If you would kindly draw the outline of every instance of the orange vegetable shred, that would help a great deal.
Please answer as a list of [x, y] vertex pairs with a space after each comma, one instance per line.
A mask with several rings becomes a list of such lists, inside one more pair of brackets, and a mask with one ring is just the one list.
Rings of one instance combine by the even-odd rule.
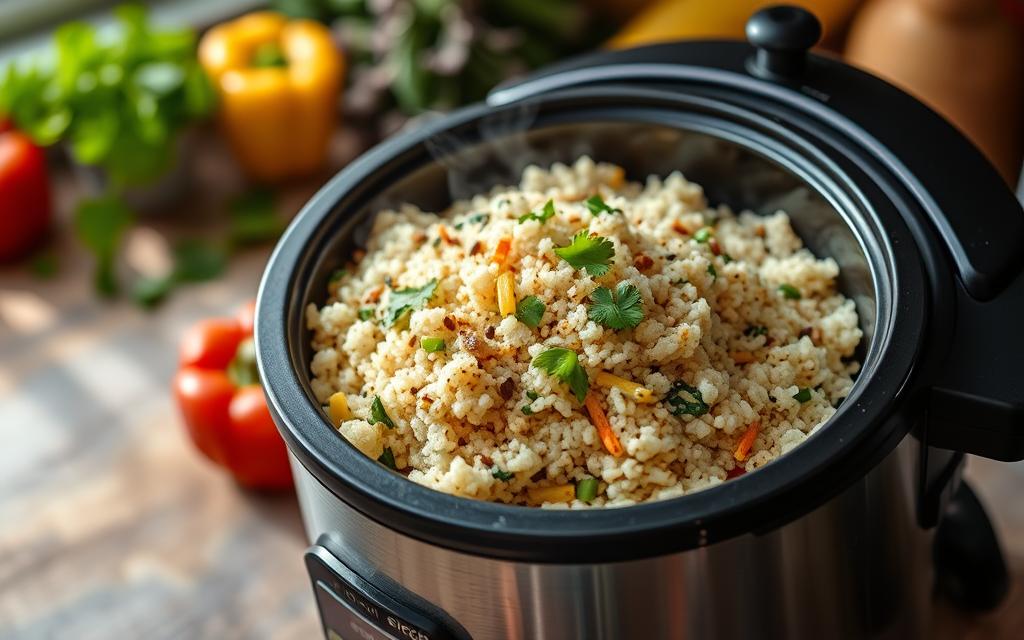
[[758, 434], [760, 429], [760, 421], [755, 420], [749, 426], [741, 438], [734, 453], [734, 457], [737, 461], [741, 462], [745, 461]]
[[505, 263], [508, 257], [510, 250], [512, 241], [511, 237], [506, 236], [500, 239], [496, 247], [491, 259], [492, 262], [500, 265]]
[[588, 393], [584, 400], [584, 404], [593, 423], [597, 429], [600, 437], [607, 451], [617, 458], [623, 454], [623, 448], [617, 436], [613, 430], [603, 409], [597, 397], [592, 393]]

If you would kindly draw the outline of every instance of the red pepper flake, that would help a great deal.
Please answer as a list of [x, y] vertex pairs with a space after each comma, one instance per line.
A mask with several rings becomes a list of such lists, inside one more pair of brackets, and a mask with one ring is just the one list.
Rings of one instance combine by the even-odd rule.
[[460, 241], [456, 238], [452, 238], [448, 233], [446, 225], [439, 225], [438, 230], [440, 238], [448, 245], [460, 245]]
[[485, 337], [489, 339], [494, 339], [496, 330], [494, 326], [488, 326], [485, 330]]
[[672, 222], [671, 228], [678, 233], [682, 235], [689, 235], [689, 231], [680, 221], [676, 220]]
[[711, 237], [708, 241], [708, 244], [714, 256], [719, 256], [723, 253], [719, 242], [715, 237]]
[[731, 469], [726, 472], [726, 479], [732, 479], [737, 478], [747, 473], [745, 468], [741, 466], [737, 465]]
[[412, 238], [413, 242], [418, 245], [422, 244], [427, 240], [427, 236], [423, 231], [418, 231], [414, 233]]
[[418, 393], [419, 389], [418, 387], [411, 387], [410, 389], [410, 393], [413, 395], [415, 395]]
[[757, 225], [754, 231], [756, 236], [759, 237], [764, 238], [766, 234], [764, 225]]
[[449, 316], [444, 316], [443, 323], [446, 328], [451, 331], [454, 331], [456, 327], [454, 320]]
[[471, 247], [469, 255], [472, 256], [478, 255], [484, 251], [485, 245], [480, 241], [476, 241]]
[[361, 261], [365, 256], [367, 252], [363, 249], [355, 249], [353, 252], [353, 261], [357, 263]]
[[652, 258], [643, 253], [639, 253], [634, 259], [634, 266], [640, 271], [645, 271], [653, 266], [654, 263]]
[[415, 335], [413, 335], [414, 336], [411, 336], [409, 341], [407, 345], [411, 347], [415, 346], [417, 339]]
[[368, 292], [365, 299], [369, 302], [378, 302], [384, 289], [383, 285], [379, 285]]
[[484, 465], [490, 467], [494, 466], [493, 460], [488, 456], [484, 454], [480, 454], [480, 458]]

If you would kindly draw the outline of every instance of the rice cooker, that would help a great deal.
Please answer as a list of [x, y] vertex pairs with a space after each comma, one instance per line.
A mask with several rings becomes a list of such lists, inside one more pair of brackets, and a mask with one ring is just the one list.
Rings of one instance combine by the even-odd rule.
[[[1008, 586], [1006, 567], [983, 509], [961, 478], [965, 453], [1008, 461], [1024, 459], [1024, 398], [1020, 362], [1024, 349], [1024, 211], [979, 151], [936, 113], [886, 82], [832, 58], [807, 53], [821, 35], [817, 19], [802, 9], [780, 6], [760, 10], [747, 24], [748, 42], [706, 41], [667, 44], [579, 58], [492, 92], [488, 99], [394, 136], [350, 164], [314, 195], [281, 239], [261, 281], [255, 330], [260, 369], [274, 417], [289, 450], [310, 547], [305, 558], [325, 635], [333, 640], [425, 640], [733, 638], [921, 638], [941, 635], [929, 626], [937, 597], [977, 610], [997, 604]], [[839, 262], [841, 290], [855, 301], [865, 335], [858, 356], [864, 364], [851, 392], [830, 421], [796, 449], [755, 472], [679, 498], [620, 508], [569, 510], [538, 509], [465, 499], [427, 489], [361, 454], [334, 430], [310, 388], [311, 337], [303, 318], [307, 305], [324, 303], [329, 275], [365, 241], [374, 212], [409, 201], [431, 212], [497, 184], [515, 184], [525, 165], [572, 161], [582, 155], [622, 165], [631, 180], [678, 170], [703, 186], [710, 202], [767, 214], [783, 208], [811, 251]]]

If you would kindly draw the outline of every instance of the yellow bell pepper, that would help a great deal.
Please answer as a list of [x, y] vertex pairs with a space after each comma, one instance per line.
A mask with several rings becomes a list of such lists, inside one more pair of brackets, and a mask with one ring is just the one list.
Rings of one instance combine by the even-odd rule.
[[309, 20], [292, 20], [273, 12], [256, 12], [216, 26], [207, 32], [200, 41], [198, 53], [200, 62], [217, 87], [220, 95], [221, 122], [239, 163], [254, 178], [271, 181], [312, 172], [322, 166], [332, 131], [336, 127], [338, 103], [345, 69], [344, 60], [325, 25]]
[[[757, 10], [769, 5], [780, 4], [779, 0], [657, 0], [639, 13], [617, 34], [607, 43], [610, 48], [626, 48], [661, 42], [683, 39], [743, 39], [746, 20]], [[814, 13], [822, 23], [825, 42], [842, 30], [861, 0], [793, 0], [790, 4], [800, 5]]]

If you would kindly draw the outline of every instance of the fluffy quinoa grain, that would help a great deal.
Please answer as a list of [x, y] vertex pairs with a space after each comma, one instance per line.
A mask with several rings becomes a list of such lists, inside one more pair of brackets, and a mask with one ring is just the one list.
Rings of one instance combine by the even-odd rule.
[[[624, 183], [622, 169], [583, 157], [572, 166], [528, 167], [517, 187], [495, 187], [490, 193], [455, 203], [440, 216], [408, 206], [378, 214], [365, 253], [331, 289], [323, 307], [309, 306], [306, 320], [313, 334], [312, 389], [323, 404], [337, 390], [346, 393], [354, 419], [342, 423], [338, 432], [367, 456], [376, 457], [388, 446], [410, 481], [464, 497], [530, 505], [529, 489], [570, 485], [590, 476], [600, 481], [598, 496], [588, 504], [577, 500], [561, 507], [619, 506], [674, 497], [717, 484], [764, 465], [797, 446], [835, 413], [834, 405], [849, 393], [859, 364], [849, 361], [862, 337], [854, 304], [836, 291], [837, 264], [830, 258], [818, 259], [803, 247], [784, 212], [763, 216], [708, 207], [701, 188], [678, 173], [640, 183]], [[624, 451], [620, 458], [608, 453], [587, 413], [566, 384], [529, 364], [540, 352], [556, 347], [574, 350]], [[643, 319], [633, 329], [616, 330], [595, 322], [587, 313], [598, 287], [613, 289], [622, 281], [636, 287], [642, 298]], [[612, 241], [615, 251], [608, 273], [596, 278], [554, 254], [583, 229]], [[498, 312], [495, 280], [504, 270], [513, 274], [517, 301], [533, 296], [545, 307], [535, 328]], [[436, 279], [432, 296], [394, 324], [380, 323], [398, 290], [421, 287]], [[619, 388], [594, 382], [601, 371], [649, 388], [657, 401], [639, 402]], [[686, 397], [687, 406], [706, 408], [675, 416], [669, 396], [679, 381], [700, 394]], [[378, 396], [395, 428], [371, 423], [371, 402]], [[584, 202], [594, 194], [621, 213], [593, 216]], [[761, 425], [746, 456], [735, 455], [741, 439], [755, 421]], [[550, 198], [557, 213], [545, 221], [518, 218], [541, 209]], [[441, 338], [446, 348], [430, 352], [420, 347], [420, 338]], [[495, 263], [490, 254], [509, 237], [508, 255]], [[788, 299], [778, 292], [783, 283], [799, 289], [800, 300]], [[379, 310], [371, 320], [360, 320], [358, 311], [371, 302]], [[712, 227], [714, 243], [697, 241], [695, 231]]]

